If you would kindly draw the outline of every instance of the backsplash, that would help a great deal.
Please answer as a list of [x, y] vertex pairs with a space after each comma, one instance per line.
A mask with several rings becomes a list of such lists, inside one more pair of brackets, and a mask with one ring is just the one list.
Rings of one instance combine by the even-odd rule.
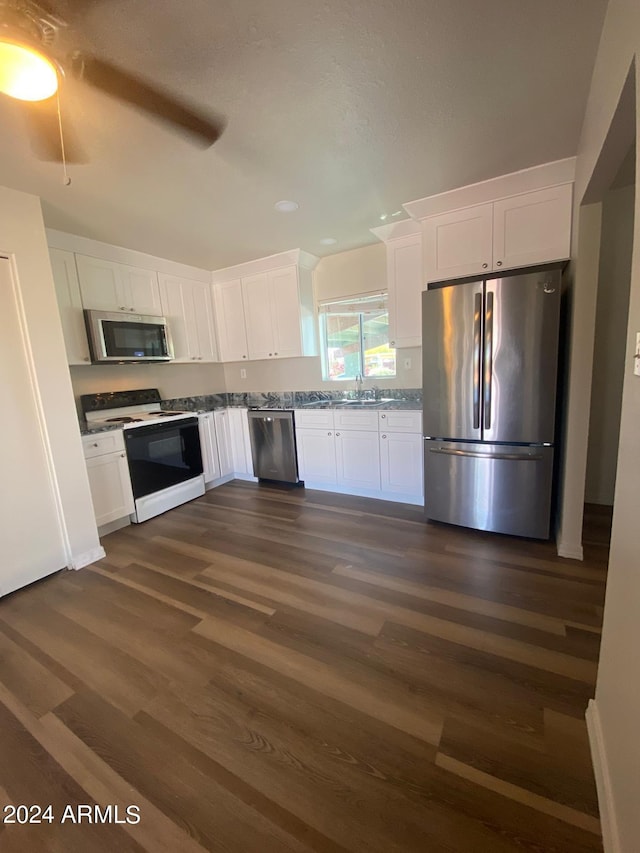
[[206, 410], [228, 406], [248, 408], [266, 406], [294, 408], [311, 402], [355, 399], [359, 397], [366, 399], [380, 398], [398, 400], [422, 404], [422, 389], [399, 389], [395, 388], [373, 389], [368, 388], [359, 394], [354, 390], [280, 391], [232, 393], [221, 393], [189, 397], [174, 398], [162, 401], [162, 408], [170, 410], [182, 410], [191, 411]]

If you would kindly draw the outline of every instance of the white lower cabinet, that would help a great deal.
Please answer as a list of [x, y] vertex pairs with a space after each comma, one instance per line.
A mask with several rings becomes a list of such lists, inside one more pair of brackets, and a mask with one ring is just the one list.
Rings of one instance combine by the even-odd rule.
[[96, 434], [83, 437], [83, 445], [96, 522], [99, 528], [104, 525], [129, 516], [134, 510], [134, 502], [122, 431], [111, 431], [103, 434]]
[[217, 444], [219, 464], [220, 468], [220, 476], [225, 477], [232, 474], [234, 469], [231, 451], [231, 437], [229, 413], [228, 409], [213, 412]]
[[401, 432], [382, 432], [380, 436], [380, 447], [381, 479], [382, 491], [406, 497], [422, 497], [423, 491], [423, 435]]
[[299, 475], [300, 479], [319, 484], [337, 484], [337, 476], [335, 440], [333, 429], [306, 427], [296, 428], [296, 442], [297, 446]]
[[242, 479], [253, 479], [253, 467], [250, 442], [247, 412], [247, 408], [229, 408], [228, 410], [232, 465], [234, 474]]
[[346, 409], [296, 410], [295, 415], [299, 475], [308, 487], [418, 504], [423, 502], [423, 475], [421, 417], [420, 411], [390, 410], [383, 412]]
[[198, 415], [200, 440], [202, 455], [205, 485], [221, 478], [221, 471], [218, 450], [218, 445], [213, 412], [208, 412]]
[[379, 491], [381, 487], [380, 474], [380, 461], [378, 432], [352, 429], [339, 429], [335, 434], [337, 481], [339, 485], [348, 488], [375, 490]]

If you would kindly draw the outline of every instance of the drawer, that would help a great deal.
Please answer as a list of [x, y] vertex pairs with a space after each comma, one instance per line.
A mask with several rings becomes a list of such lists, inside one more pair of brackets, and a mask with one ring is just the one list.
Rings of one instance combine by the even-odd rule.
[[294, 423], [296, 427], [324, 429], [334, 430], [334, 411], [331, 409], [296, 409], [294, 412]]
[[414, 433], [418, 434], [422, 433], [422, 411], [411, 411], [389, 410], [382, 412], [378, 412], [379, 426], [380, 432]]
[[123, 431], [119, 429], [105, 432], [86, 435], [82, 437], [83, 448], [85, 458], [90, 458], [112, 452], [117, 451], [123, 451], [125, 448], [124, 444]]
[[334, 421], [336, 429], [349, 430], [378, 431], [378, 412], [374, 411], [355, 411], [348, 409], [337, 409], [334, 413]]

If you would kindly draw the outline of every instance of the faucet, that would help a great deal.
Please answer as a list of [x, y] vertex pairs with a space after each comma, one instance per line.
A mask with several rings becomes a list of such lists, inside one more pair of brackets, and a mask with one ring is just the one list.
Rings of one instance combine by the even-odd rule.
[[357, 373], [355, 378], [356, 392], [356, 397], [361, 399], [362, 395], [362, 389], [363, 377], [361, 373]]

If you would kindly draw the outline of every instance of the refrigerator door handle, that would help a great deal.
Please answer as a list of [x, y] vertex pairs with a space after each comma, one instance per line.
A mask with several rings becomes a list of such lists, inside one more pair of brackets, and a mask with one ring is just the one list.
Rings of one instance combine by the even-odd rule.
[[458, 449], [438, 448], [430, 448], [429, 453], [457, 456], [479, 458], [483, 458], [495, 460], [524, 461], [540, 461], [543, 457], [541, 453], [533, 454], [503, 453], [487, 453], [475, 451], [467, 451]]
[[493, 366], [493, 326], [494, 304], [494, 293], [487, 290], [486, 299], [484, 337], [484, 398], [483, 429], [491, 429], [492, 380]]
[[481, 322], [482, 294], [476, 292], [474, 302], [474, 317], [473, 334], [474, 338], [473, 347], [473, 429], [480, 429], [480, 403], [481, 371]]

